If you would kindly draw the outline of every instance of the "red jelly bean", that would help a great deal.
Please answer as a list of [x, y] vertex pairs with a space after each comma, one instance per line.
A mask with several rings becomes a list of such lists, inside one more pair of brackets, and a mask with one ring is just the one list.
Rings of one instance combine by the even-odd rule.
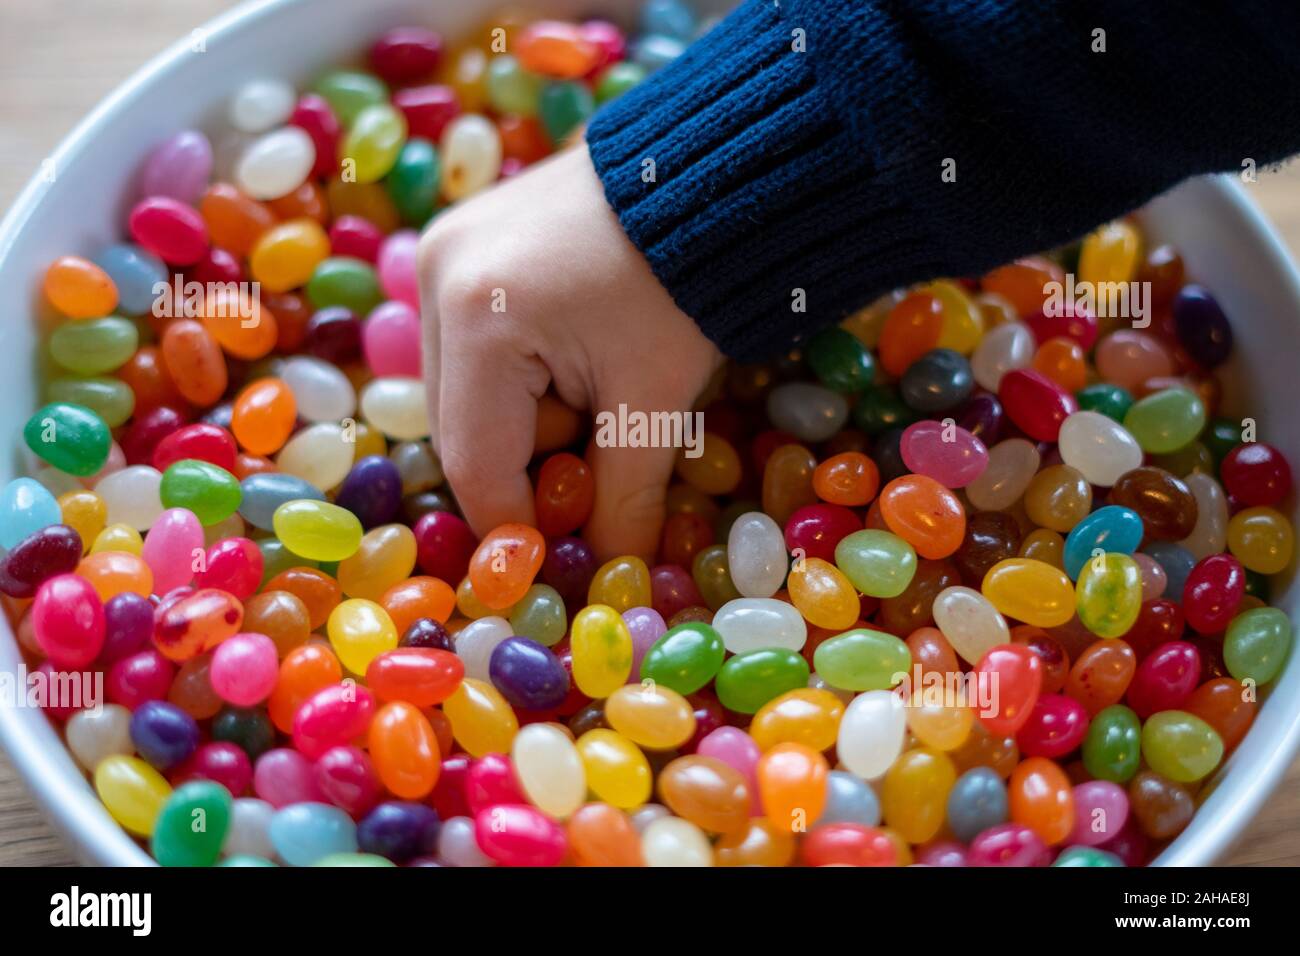
[[787, 522], [784, 531], [786, 546], [790, 552], [801, 551], [805, 557], [818, 558], [833, 563], [835, 550], [840, 540], [849, 534], [862, 529], [862, 522], [852, 510], [843, 506], [823, 503], [804, 505], [796, 510]]
[[263, 577], [264, 559], [261, 551], [252, 540], [242, 537], [230, 537], [217, 542], [206, 551], [203, 569], [195, 577], [196, 584], [201, 588], [213, 588], [226, 591], [243, 602], [252, 596], [257, 590]]
[[176, 671], [175, 666], [154, 649], [150, 648], [115, 661], [105, 675], [105, 691], [109, 701], [134, 710], [146, 701], [166, 699]]
[[152, 458], [152, 466], [162, 472], [179, 460], [192, 459], [206, 461], [233, 473], [238, 452], [238, 447], [231, 433], [224, 428], [206, 423], [195, 423], [184, 426], [169, 433], [157, 443]]
[[196, 264], [206, 256], [209, 244], [207, 228], [200, 214], [191, 206], [168, 197], [154, 196], [140, 201], [131, 211], [128, 221], [129, 232], [136, 242], [171, 265], [186, 266]]
[[314, 768], [315, 782], [323, 796], [330, 802], [354, 817], [363, 816], [379, 802], [383, 793], [377, 774], [368, 754], [354, 746], [340, 745], [329, 749], [317, 759]]
[[55, 666], [68, 669], [82, 668], [94, 661], [99, 654], [105, 639], [105, 619], [102, 601], [90, 582], [75, 574], [59, 574], [43, 582], [37, 590], [30, 612], [36, 643]]
[[1056, 442], [1062, 422], [1079, 408], [1074, 397], [1041, 373], [1030, 369], [1018, 369], [1004, 374], [998, 389], [998, 398], [1012, 422], [1030, 437], [1040, 441]]
[[1186, 641], [1173, 641], [1156, 648], [1139, 665], [1127, 693], [1127, 703], [1143, 721], [1156, 712], [1180, 708], [1200, 683], [1201, 667], [1201, 656], [1196, 646]]
[[369, 57], [371, 65], [377, 74], [387, 82], [396, 85], [407, 84], [425, 77], [437, 68], [442, 58], [444, 46], [441, 36], [433, 31], [420, 27], [399, 27], [384, 33], [371, 47]]
[[[312, 174], [317, 177], [329, 177], [339, 169], [338, 146], [341, 135], [341, 126], [329, 103], [321, 96], [309, 93], [301, 96], [288, 122], [304, 130], [315, 145], [315, 161]], [[277, 307], [276, 314], [281, 314]]]
[[465, 793], [465, 784], [469, 768], [474, 759], [462, 753], [444, 758], [434, 790], [430, 796], [430, 802], [443, 820], [458, 816], [471, 816]]
[[481, 850], [500, 865], [515, 867], [537, 867], [556, 866], [563, 860], [566, 850], [566, 842], [563, 829], [547, 816], [530, 806], [520, 805], [503, 805], [480, 810], [475, 817], [475, 830], [476, 840]]
[[897, 848], [889, 836], [877, 828], [853, 823], [833, 823], [815, 827], [803, 840], [800, 849], [803, 861], [810, 866], [823, 866], [834, 865], [864, 867], [894, 866], [897, 862]]
[[248, 756], [243, 749], [233, 743], [218, 741], [202, 745], [182, 764], [171, 775], [173, 786], [191, 780], [211, 780], [224, 786], [232, 795], [237, 797], [244, 793], [252, 783], [253, 768]]
[[169, 435], [185, 425], [186, 417], [179, 411], [166, 405], [156, 407], [135, 418], [128, 427], [121, 441], [121, 447], [129, 465], [151, 464], [157, 445]]
[[528, 802], [518, 785], [510, 759], [500, 754], [487, 754], [470, 764], [465, 777], [465, 798], [470, 811], [476, 814], [483, 810], [501, 805], [514, 804], [524, 804]]
[[1220, 476], [1226, 490], [1233, 500], [1246, 507], [1263, 506], [1278, 506], [1290, 492], [1292, 485], [1292, 476], [1289, 464], [1280, 451], [1270, 444], [1258, 442], [1240, 444], [1230, 451], [1220, 466]]
[[450, 652], [431, 648], [403, 647], [378, 654], [369, 664], [366, 674], [366, 683], [382, 701], [404, 701], [419, 707], [429, 707], [442, 703], [457, 689], [464, 675], [464, 666], [460, 658]]
[[456, 515], [443, 511], [435, 511], [422, 516], [412, 529], [417, 545], [417, 561], [421, 570], [455, 586], [466, 576], [470, 560], [477, 547], [477, 540], [466, 522]]
[[451, 87], [439, 84], [405, 88], [394, 93], [391, 102], [403, 113], [408, 125], [409, 135], [438, 142], [446, 125], [461, 112], [458, 97]]
[[1020, 644], [998, 645], [988, 650], [975, 667], [977, 679], [996, 691], [997, 713], [992, 716], [979, 711], [978, 716], [983, 726], [992, 733], [1004, 737], [1016, 734], [1029, 718], [1041, 692], [1043, 676], [1043, 668], [1039, 657], [1027, 646]]
[[293, 719], [293, 742], [298, 751], [314, 760], [331, 747], [348, 744], [366, 732], [375, 711], [375, 697], [367, 688], [348, 682], [328, 686], [316, 692], [300, 706]]
[[1185, 623], [1183, 609], [1173, 601], [1162, 598], [1144, 602], [1141, 606], [1137, 620], [1124, 637], [1125, 642], [1133, 649], [1140, 662], [1157, 647], [1167, 642], [1180, 640], [1184, 635]]
[[1022, 755], [1055, 758], [1069, 754], [1080, 746], [1087, 732], [1089, 721], [1088, 713], [1079, 702], [1062, 694], [1041, 695], [1026, 721], [1016, 735], [1016, 742]]
[[1066, 337], [1076, 341], [1085, 352], [1090, 351], [1097, 339], [1099, 330], [1097, 318], [1089, 311], [1076, 303], [1067, 301], [1051, 315], [1041, 310], [1027, 317], [1025, 321], [1035, 336], [1037, 343], [1040, 345], [1053, 338]]
[[1205, 557], [1193, 567], [1186, 580], [1183, 595], [1183, 609], [1186, 621], [1193, 629], [1203, 634], [1215, 634], [1225, 631], [1237, 611], [1245, 594], [1245, 573], [1239, 561], [1229, 554], [1216, 554]]

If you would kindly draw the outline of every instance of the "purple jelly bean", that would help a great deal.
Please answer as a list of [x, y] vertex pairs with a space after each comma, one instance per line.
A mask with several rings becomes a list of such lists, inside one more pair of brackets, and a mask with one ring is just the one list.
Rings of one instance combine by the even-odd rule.
[[571, 615], [585, 606], [589, 586], [597, 567], [595, 555], [585, 542], [575, 537], [554, 538], [549, 542], [541, 573], [542, 582], [554, 588], [562, 597]]
[[556, 655], [543, 645], [529, 638], [511, 637], [499, 644], [492, 652], [489, 663], [489, 675], [492, 683], [513, 706], [528, 710], [545, 710], [560, 705], [570, 690], [568, 673]]
[[453, 643], [449, 633], [445, 626], [433, 618], [418, 618], [410, 624], [400, 639], [399, 646], [404, 647], [430, 648], [449, 651], [453, 651]]
[[393, 521], [401, 508], [402, 498], [401, 476], [397, 466], [386, 456], [374, 455], [365, 457], [355, 463], [339, 489], [335, 503], [355, 514], [365, 528], [372, 528]]
[[53, 524], [31, 533], [18, 542], [0, 561], [0, 591], [14, 598], [28, 598], [34, 595], [39, 585], [49, 578], [74, 571], [80, 562], [83, 544], [78, 532], [67, 525]]
[[304, 348], [307, 353], [339, 366], [347, 365], [358, 361], [361, 356], [362, 326], [356, 315], [350, 310], [341, 306], [329, 306], [316, 312], [307, 324]]
[[667, 631], [667, 626], [662, 616], [654, 609], [647, 607], [633, 607], [621, 614], [633, 639], [633, 662], [629, 680], [634, 681], [639, 680], [641, 662], [647, 652]]
[[129, 725], [130, 737], [139, 755], [157, 769], [165, 771], [186, 761], [197, 749], [200, 737], [199, 729], [193, 717], [179, 707], [161, 700], [151, 700], [143, 703], [133, 712]]
[[208, 186], [213, 167], [213, 152], [210, 142], [202, 132], [186, 130], [177, 133], [157, 146], [148, 156], [141, 173], [139, 195], [144, 196], [163, 196], [191, 204], [196, 203]]
[[989, 393], [982, 392], [972, 396], [953, 415], [956, 424], [984, 443], [986, 447], [996, 443], [1000, 438], [1005, 418], [1003, 407], [997, 397]]
[[106, 636], [99, 660], [102, 665], [107, 665], [144, 649], [150, 641], [154, 626], [154, 607], [148, 599], [131, 592], [122, 592], [109, 599], [104, 606]]
[[1172, 308], [1175, 334], [1179, 343], [1198, 364], [1206, 368], [1214, 368], [1226, 361], [1232, 350], [1234, 339], [1231, 327], [1219, 304], [1209, 291], [1198, 285], [1189, 285], [1182, 288], [1173, 301]]
[[382, 856], [396, 863], [404, 863], [413, 858], [434, 853], [441, 825], [438, 815], [431, 807], [420, 803], [404, 801], [388, 801], [377, 805], [358, 822], [357, 833], [358, 847], [361, 852]]

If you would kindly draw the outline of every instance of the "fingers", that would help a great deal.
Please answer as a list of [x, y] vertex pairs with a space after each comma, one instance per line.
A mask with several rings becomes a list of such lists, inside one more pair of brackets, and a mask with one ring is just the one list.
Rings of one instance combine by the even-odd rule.
[[658, 448], [604, 447], [594, 439], [586, 454], [596, 482], [594, 510], [584, 534], [600, 561], [627, 554], [635, 554], [651, 564], [658, 549], [659, 537], [663, 520], [666, 489], [679, 448]]
[[435, 453], [441, 457], [441, 445], [439, 432], [440, 378], [440, 326], [436, 306], [435, 282], [436, 276], [436, 246], [429, 230], [421, 239], [418, 249], [418, 263], [422, 341], [422, 373], [426, 388], [426, 405], [430, 430], [430, 441]]
[[533, 452], [538, 402], [549, 382], [549, 375], [538, 358], [508, 353], [485, 329], [464, 329], [458, 334], [450, 334], [444, 325], [438, 378], [440, 455], [442, 464], [466, 520], [480, 537], [506, 521], [535, 525], [533, 492], [526, 470]]

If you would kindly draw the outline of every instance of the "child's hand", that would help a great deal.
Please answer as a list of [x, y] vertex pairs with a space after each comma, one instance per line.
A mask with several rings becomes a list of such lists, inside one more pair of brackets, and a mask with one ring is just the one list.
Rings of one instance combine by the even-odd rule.
[[[533, 452], [537, 402], [552, 382], [561, 400], [577, 409], [603, 410], [688, 411], [722, 361], [721, 354], [674, 303], [625, 234], [608, 206], [584, 145], [565, 152], [437, 217], [421, 241], [419, 264], [432, 441], [467, 520], [479, 536], [507, 520], [534, 524], [534, 501], [526, 469]], [[659, 448], [603, 448], [592, 445], [588, 457], [596, 478], [596, 501], [585, 535], [601, 559], [628, 553], [650, 558], [656, 552], [666, 486], [679, 450]]]

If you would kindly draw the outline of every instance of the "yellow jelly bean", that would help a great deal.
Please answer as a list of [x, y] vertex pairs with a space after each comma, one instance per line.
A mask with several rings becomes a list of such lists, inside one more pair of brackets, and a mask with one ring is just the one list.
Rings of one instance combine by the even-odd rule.
[[604, 716], [612, 728], [639, 746], [654, 750], [668, 750], [684, 744], [694, 734], [696, 723], [692, 705], [680, 694], [667, 687], [647, 681], [641, 684], [623, 685], [609, 695], [604, 708]]
[[913, 694], [910, 705], [906, 711], [907, 727], [921, 744], [939, 751], [948, 752], [958, 749], [969, 738], [975, 719], [975, 711], [972, 707], [946, 706], [940, 695], [927, 694], [925, 688], [918, 688]]
[[256, 242], [249, 254], [249, 267], [252, 278], [271, 292], [287, 292], [306, 284], [318, 264], [329, 256], [330, 250], [329, 238], [319, 223], [312, 219], [304, 217], [281, 223], [265, 231]]
[[585, 733], [577, 740], [576, 745], [584, 767], [588, 787], [600, 800], [623, 809], [639, 807], [649, 799], [652, 786], [652, 773], [648, 760], [636, 745], [616, 731], [604, 728], [596, 728]]
[[503, 696], [490, 683], [466, 677], [442, 706], [443, 712], [450, 722], [454, 738], [468, 754], [475, 758], [490, 753], [509, 753], [519, 726], [515, 713]]
[[1046, 528], [1038, 528], [1031, 532], [1022, 540], [1019, 551], [1021, 557], [1041, 562], [1064, 571], [1064, 537], [1057, 532]]
[[364, 675], [369, 664], [376, 656], [397, 646], [399, 636], [389, 615], [378, 603], [363, 599], [350, 599], [340, 603], [331, 612], [327, 621], [327, 631], [330, 641], [342, 664], [353, 674]]
[[352, 512], [331, 503], [313, 500], [300, 499], [286, 502], [278, 507], [273, 515], [273, 527], [276, 535], [288, 550], [301, 557], [319, 561], [342, 561], [357, 552], [363, 533], [361, 523]]
[[608, 561], [597, 570], [589, 586], [587, 603], [607, 605], [621, 613], [634, 607], [649, 607], [652, 602], [651, 582], [649, 569], [643, 560], [634, 556], [623, 556]]
[[364, 422], [358, 421], [355, 426], [355, 433], [354, 437], [355, 445], [353, 456], [353, 461], [359, 461], [363, 458], [376, 455], [386, 455], [388, 450], [387, 441], [382, 433], [376, 428]]
[[464, 616], [473, 620], [495, 615], [508, 618], [513, 614], [515, 604], [503, 609], [493, 609], [488, 607], [475, 596], [470, 578], [466, 576], [457, 587], [456, 598], [458, 611]]
[[781, 743], [798, 743], [817, 751], [825, 751], [835, 744], [846, 705], [839, 697], [827, 690], [815, 688], [801, 688], [786, 692], [763, 705], [754, 716], [749, 733], [761, 750], [766, 751]]
[[884, 822], [909, 844], [925, 843], [937, 835], [945, 820], [948, 795], [957, 778], [956, 767], [947, 755], [936, 750], [923, 747], [903, 753], [886, 773], [881, 790], [881, 808]]
[[919, 290], [938, 299], [942, 307], [942, 320], [937, 347], [950, 349], [969, 356], [975, 349], [984, 333], [984, 320], [978, 305], [956, 284], [947, 280], [937, 280]]
[[1043, 469], [1031, 481], [1024, 495], [1024, 503], [1027, 515], [1035, 524], [1062, 533], [1067, 532], [1090, 513], [1092, 498], [1091, 486], [1080, 472], [1071, 466], [1062, 464]]
[[1290, 522], [1281, 512], [1269, 507], [1251, 507], [1243, 510], [1232, 517], [1227, 528], [1228, 549], [1248, 570], [1263, 574], [1274, 574], [1283, 570], [1290, 562], [1294, 549], [1294, 533]]
[[1001, 560], [986, 572], [980, 590], [1004, 616], [1032, 625], [1045, 628], [1062, 626], [1071, 620], [1075, 612], [1074, 587], [1065, 572], [1041, 561], [1023, 558], [1014, 558]]
[[96, 536], [90, 550], [91, 554], [97, 553], [119, 551], [139, 555], [143, 552], [143, 539], [135, 528], [127, 524], [117, 523], [106, 527]]
[[337, 577], [344, 595], [378, 601], [389, 588], [407, 579], [414, 568], [417, 550], [413, 532], [406, 525], [392, 524], [375, 528], [364, 535], [356, 553], [339, 563]]
[[1133, 625], [1141, 608], [1142, 596], [1141, 571], [1134, 559], [1124, 554], [1108, 552], [1089, 559], [1080, 573], [1076, 587], [1076, 609], [1080, 622], [1090, 631], [1102, 638], [1115, 638], [1124, 635]]
[[113, 755], [103, 759], [96, 767], [94, 773], [94, 787], [99, 797], [115, 820], [131, 833], [146, 837], [152, 834], [156, 819], [163, 805], [172, 794], [172, 787], [158, 771], [139, 758], [121, 755]]
[[58, 498], [63, 523], [77, 531], [82, 541], [83, 553], [89, 548], [106, 525], [107, 517], [107, 506], [101, 497], [91, 490], [68, 491]]
[[1085, 237], [1080, 252], [1078, 270], [1080, 281], [1099, 289], [1101, 283], [1126, 283], [1132, 280], [1137, 272], [1141, 250], [1141, 239], [1137, 230], [1130, 222], [1116, 221], [1101, 226]]
[[791, 601], [809, 623], [830, 630], [842, 630], [852, 627], [861, 612], [856, 590], [845, 575], [834, 565], [822, 559], [810, 557], [798, 562], [789, 574], [787, 583]]
[[570, 644], [571, 648], [573, 680], [580, 691], [594, 699], [606, 698], [625, 684], [631, 671], [633, 652], [633, 644], [630, 632], [620, 613], [612, 607], [601, 604], [591, 604], [578, 613], [572, 624]]

